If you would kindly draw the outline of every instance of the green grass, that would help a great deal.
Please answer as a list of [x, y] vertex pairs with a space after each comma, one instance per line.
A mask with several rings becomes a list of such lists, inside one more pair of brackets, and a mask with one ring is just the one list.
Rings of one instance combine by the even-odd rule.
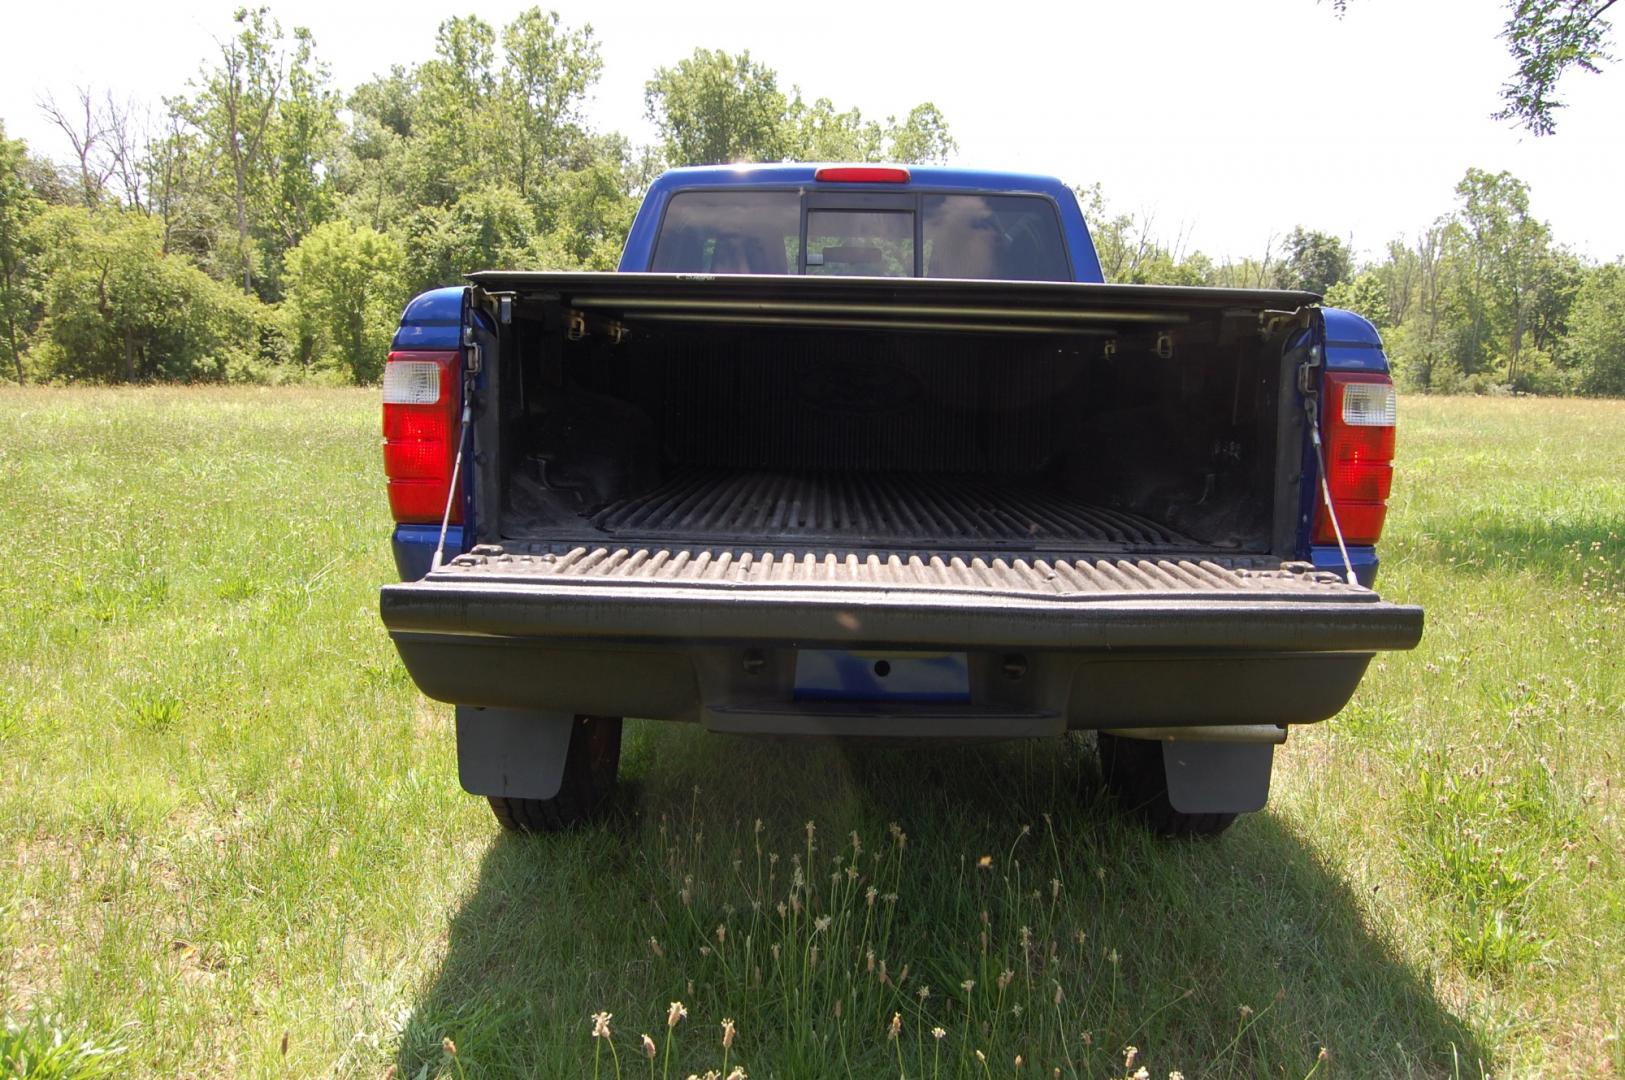
[[[629, 723], [621, 793], [606, 823], [562, 838], [500, 836], [483, 803], [458, 791], [448, 709], [425, 702], [404, 676], [376, 617], [376, 585], [390, 577], [373, 393], [305, 390], [10, 391], [0, 392], [0, 510], [11, 552], [0, 571], [0, 1068], [29, 1075], [459, 1076], [588, 1075], [649, 1075], [682, 1075], [722, 1067], [721, 1020], [739, 1028], [729, 1059], [755, 1076], [962, 1076], [1061, 1075], [1199, 1077], [1625, 1075], [1625, 900], [1620, 758], [1625, 728], [1625, 403], [1407, 398], [1381, 590], [1428, 607], [1428, 631], [1417, 652], [1382, 658], [1339, 719], [1295, 734], [1278, 759], [1272, 804], [1214, 843], [1160, 843], [1120, 820], [1101, 796], [1091, 754], [1072, 743], [877, 751], [736, 741], [669, 726]], [[590, 1038], [591, 1013], [612, 1012], [613, 1049]], [[668, 1030], [669, 1002], [689, 1015]]]

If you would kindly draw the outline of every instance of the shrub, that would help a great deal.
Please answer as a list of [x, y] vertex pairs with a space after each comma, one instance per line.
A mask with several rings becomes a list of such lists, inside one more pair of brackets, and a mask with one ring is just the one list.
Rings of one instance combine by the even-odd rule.
[[287, 256], [285, 264], [286, 294], [294, 340], [305, 342], [317, 361], [336, 365], [358, 384], [379, 379], [392, 332], [405, 300], [402, 252], [393, 239], [374, 230], [341, 220], [318, 225]]
[[280, 350], [275, 333], [265, 333], [270, 314], [258, 300], [209, 277], [184, 257], [164, 253], [157, 223], [134, 211], [56, 207], [43, 214], [35, 225], [45, 263], [44, 320], [31, 359], [40, 375], [51, 378], [105, 382], [223, 381], [234, 360], [274, 361]]

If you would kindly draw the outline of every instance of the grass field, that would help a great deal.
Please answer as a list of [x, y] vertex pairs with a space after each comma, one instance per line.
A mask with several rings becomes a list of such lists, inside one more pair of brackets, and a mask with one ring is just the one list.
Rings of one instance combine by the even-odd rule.
[[[1625, 733], [1625, 402], [1407, 398], [1381, 591], [1429, 609], [1422, 648], [1379, 660], [1349, 709], [1331, 723], [1296, 732], [1279, 757], [1271, 805], [1214, 843], [1159, 843], [1118, 819], [1100, 795], [1090, 753], [1072, 743], [890, 752], [796, 748], [629, 723], [622, 793], [604, 825], [563, 837], [508, 837], [456, 783], [449, 709], [423, 701], [403, 674], [376, 616], [376, 586], [391, 576], [372, 392], [239, 390], [53, 391], [0, 391], [0, 513], [11, 547], [0, 579], [0, 1061], [30, 1060], [36, 1076], [683, 1076], [723, 1067], [720, 1021], [738, 1026], [726, 1064], [764, 1076], [1150, 1076], [1625, 1076], [1625, 890], [1621, 755]], [[591, 1039], [590, 1014], [613, 1012], [611, 1043]]]

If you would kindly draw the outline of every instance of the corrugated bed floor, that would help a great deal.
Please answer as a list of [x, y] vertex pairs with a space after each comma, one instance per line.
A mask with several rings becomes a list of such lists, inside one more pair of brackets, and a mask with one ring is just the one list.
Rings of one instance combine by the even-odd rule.
[[873, 546], [924, 545], [949, 548], [983, 545], [1076, 545], [1105, 550], [1194, 547], [1191, 541], [1149, 519], [1130, 513], [1098, 506], [1044, 488], [972, 477], [919, 474], [888, 474], [700, 471], [680, 474], [656, 489], [609, 505], [593, 516], [591, 524], [606, 534], [640, 542], [682, 540], [769, 542], [833, 541]]
[[1287, 563], [1265, 556], [1198, 558], [1020, 558], [995, 553], [955, 555], [734, 548], [724, 545], [645, 547], [517, 544], [481, 547], [448, 563], [429, 580], [481, 581], [496, 584], [542, 582], [580, 586], [668, 585], [686, 587], [957, 591], [1056, 598], [1200, 594], [1209, 598], [1376, 599], [1376, 595], [1302, 563]]

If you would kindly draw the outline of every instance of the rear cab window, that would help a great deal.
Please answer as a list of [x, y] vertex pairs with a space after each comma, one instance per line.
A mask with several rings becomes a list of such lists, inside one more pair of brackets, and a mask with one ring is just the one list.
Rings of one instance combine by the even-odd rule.
[[800, 241], [801, 198], [797, 192], [735, 189], [678, 192], [669, 201], [654, 250], [651, 270], [658, 272], [783, 274], [795, 273]]
[[677, 191], [668, 202], [655, 243], [650, 271], [675, 273], [886, 276], [1036, 281], [1071, 281], [1071, 268], [1055, 204], [1043, 196], [944, 192], [866, 194], [737, 188]]
[[816, 275], [915, 276], [915, 215], [910, 210], [886, 210], [819, 208], [807, 212], [807, 240], [806, 273]]

